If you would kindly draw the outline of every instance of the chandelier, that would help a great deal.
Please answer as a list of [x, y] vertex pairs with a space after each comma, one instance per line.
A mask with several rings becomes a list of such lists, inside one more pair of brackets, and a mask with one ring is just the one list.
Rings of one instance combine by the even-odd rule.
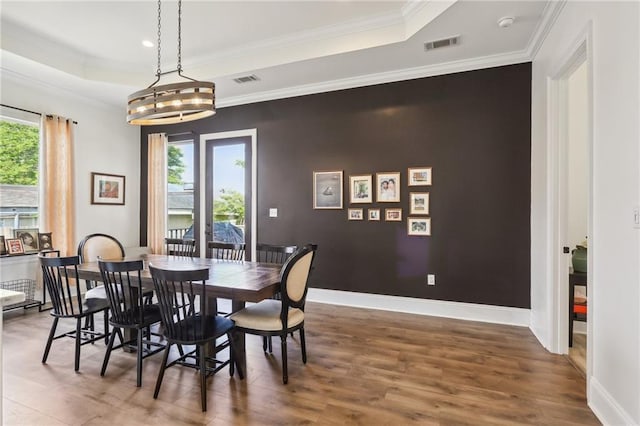
[[161, 85], [157, 85], [163, 74], [161, 70], [161, 0], [158, 0], [158, 24], [157, 63], [156, 80], [145, 89], [135, 92], [128, 97], [127, 112], [127, 123], [135, 125], [148, 125], [171, 124], [201, 119], [215, 114], [215, 83], [198, 81], [182, 74], [181, 55], [181, 0], [178, 1], [178, 46], [177, 69], [178, 76], [187, 81]]

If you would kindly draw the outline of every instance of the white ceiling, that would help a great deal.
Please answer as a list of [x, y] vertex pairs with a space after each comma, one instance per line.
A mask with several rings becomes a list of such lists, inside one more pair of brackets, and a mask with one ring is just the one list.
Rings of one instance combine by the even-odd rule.
[[[217, 106], [236, 104], [463, 70], [528, 61], [549, 2], [543, 1], [482, 1], [478, 0], [372, 1], [200, 1], [184, 0], [182, 22], [182, 72], [189, 77], [216, 82]], [[18, 1], [4, 0], [0, 3], [1, 27], [2, 71], [60, 87], [112, 105], [125, 107], [127, 95], [153, 83], [157, 66], [157, 48], [142, 47], [142, 40], [157, 41], [157, 1]], [[164, 0], [162, 4], [162, 72], [175, 70], [177, 62], [177, 2]], [[424, 42], [460, 35], [461, 45], [424, 52]], [[254, 74], [261, 80], [238, 85], [232, 78]], [[516, 18], [511, 28], [500, 28], [496, 22], [505, 15]], [[168, 74], [162, 82], [175, 80], [175, 74]]]

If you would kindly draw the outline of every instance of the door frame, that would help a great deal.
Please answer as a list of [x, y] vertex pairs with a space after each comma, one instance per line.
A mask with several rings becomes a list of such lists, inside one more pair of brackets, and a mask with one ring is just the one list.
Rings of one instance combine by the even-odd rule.
[[568, 176], [567, 172], [568, 152], [568, 79], [578, 67], [584, 63], [587, 69], [587, 115], [588, 189], [587, 233], [591, 243], [588, 252], [587, 266], [589, 271], [587, 284], [590, 297], [587, 319], [587, 392], [589, 392], [589, 379], [592, 374], [593, 335], [594, 305], [592, 296], [596, 293], [594, 287], [594, 256], [593, 243], [595, 239], [593, 223], [594, 202], [593, 131], [593, 70], [592, 27], [590, 22], [565, 53], [559, 56], [558, 65], [552, 68], [556, 71], [547, 78], [548, 125], [548, 204], [549, 208], [548, 251], [547, 265], [549, 265], [551, 289], [549, 296], [550, 302], [550, 338], [552, 352], [568, 354], [568, 329], [569, 325], [568, 298], [568, 269], [571, 257], [563, 253], [563, 247], [567, 245], [568, 224], [567, 211]]
[[200, 208], [200, 257], [206, 257], [206, 228], [205, 223], [206, 217], [206, 204], [204, 201], [206, 198], [206, 142], [214, 140], [227, 139], [243, 137], [250, 137], [251, 141], [251, 211], [250, 224], [252, 232], [251, 245], [251, 259], [255, 258], [255, 251], [258, 231], [257, 233], [257, 128], [202, 134], [200, 136], [200, 142], [199, 151], [201, 154], [199, 160], [200, 201], [201, 199]]

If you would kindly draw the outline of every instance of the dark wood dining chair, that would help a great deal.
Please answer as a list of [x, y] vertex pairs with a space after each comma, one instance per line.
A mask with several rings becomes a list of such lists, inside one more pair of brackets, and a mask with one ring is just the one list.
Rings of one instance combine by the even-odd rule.
[[207, 244], [207, 254], [209, 258], [228, 260], [244, 260], [245, 256], [245, 243], [228, 243], [213, 241], [209, 241]]
[[262, 243], [256, 243], [256, 262], [271, 263], [283, 265], [286, 261], [298, 248], [296, 245], [277, 245]]
[[[101, 371], [101, 376], [105, 375], [110, 357], [112, 351], [136, 343], [136, 384], [139, 388], [142, 383], [142, 363], [143, 359], [159, 352], [167, 346], [161, 342], [161, 335], [152, 333], [151, 326], [161, 322], [159, 305], [144, 303], [144, 292], [141, 286], [141, 272], [144, 266], [142, 260], [128, 261], [98, 261], [98, 263], [110, 308], [110, 316], [109, 321], [112, 328]], [[125, 340], [122, 333], [124, 329], [137, 331], [132, 339]], [[114, 346], [116, 336], [120, 338], [120, 345]], [[156, 336], [156, 341], [152, 340], [152, 336]]]
[[[283, 265], [286, 261], [298, 248], [296, 245], [277, 245], [262, 243], [256, 243], [256, 257], [255, 261], [259, 262]], [[272, 340], [270, 336], [263, 336], [263, 350], [272, 353]], [[280, 299], [280, 295], [277, 291], [272, 298], [276, 299]]]
[[239, 332], [264, 336], [279, 336], [281, 340], [282, 373], [283, 383], [288, 384], [287, 355], [287, 338], [289, 333], [299, 330], [303, 364], [307, 362], [304, 328], [304, 311], [309, 277], [317, 249], [317, 245], [308, 243], [287, 260], [282, 269], [280, 282], [281, 300], [267, 299], [246, 307], [232, 314], [230, 318], [235, 322], [236, 328]]
[[[230, 319], [214, 314], [208, 314], [211, 310], [215, 312], [215, 308], [207, 306], [210, 300], [206, 295], [206, 281], [209, 275], [209, 268], [190, 270], [169, 270], [157, 268], [150, 264], [149, 266], [162, 319], [163, 331], [167, 343], [154, 391], [154, 399], [157, 398], [166, 368], [179, 364], [198, 369], [200, 374], [201, 401], [202, 411], [207, 410], [206, 393], [206, 377], [218, 371], [229, 364], [232, 377], [237, 366], [239, 378], [244, 379], [244, 374], [235, 357], [237, 352], [233, 335], [234, 323]], [[229, 342], [229, 360], [222, 361], [206, 356], [206, 346], [215, 346], [216, 339], [226, 335]], [[183, 345], [196, 345], [192, 352], [181, 353], [180, 357], [167, 364], [170, 348], [172, 344]], [[187, 362], [194, 359], [193, 363]]]
[[195, 239], [169, 238], [165, 238], [166, 254], [168, 255], [184, 257], [194, 257], [196, 252], [196, 243]]
[[[77, 275], [77, 267], [80, 263], [80, 258], [76, 256], [64, 257], [49, 257], [40, 253], [39, 257], [43, 274], [43, 280], [51, 299], [52, 307], [50, 313], [54, 319], [45, 348], [42, 363], [46, 363], [53, 340], [65, 337], [71, 337], [75, 339], [75, 371], [79, 371], [80, 361], [80, 350], [83, 345], [94, 342], [100, 339], [106, 339], [108, 331], [108, 320], [107, 313], [109, 305], [106, 299], [86, 299], [82, 296], [80, 287], [75, 279]], [[56, 335], [57, 323], [62, 319], [76, 319], [76, 329]], [[102, 312], [104, 316], [104, 332], [96, 331], [94, 326], [93, 315]], [[82, 319], [86, 319], [86, 326], [82, 326]]]

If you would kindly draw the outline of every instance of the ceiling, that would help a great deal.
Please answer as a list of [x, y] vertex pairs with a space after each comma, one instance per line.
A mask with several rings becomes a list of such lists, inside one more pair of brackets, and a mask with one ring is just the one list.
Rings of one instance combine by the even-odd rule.
[[[548, 11], [548, 2], [544, 1], [417, 0], [409, 1], [303, 1], [199, 1], [185, 0], [182, 5], [182, 73], [193, 78], [215, 82], [218, 107], [458, 71], [528, 61]], [[157, 1], [3, 1], [0, 5], [2, 69], [5, 73], [51, 85], [112, 105], [125, 107], [127, 95], [154, 82], [157, 65]], [[161, 66], [162, 72], [175, 70], [177, 62], [177, 2], [165, 0], [162, 4]], [[426, 52], [423, 43], [456, 35], [461, 37], [458, 45]], [[255, 74], [259, 80], [238, 85], [234, 78]], [[514, 17], [513, 25], [502, 29], [496, 22], [504, 16]], [[161, 82], [175, 81], [176, 73], [168, 73]], [[154, 42], [154, 48], [143, 47], [142, 40]]]

